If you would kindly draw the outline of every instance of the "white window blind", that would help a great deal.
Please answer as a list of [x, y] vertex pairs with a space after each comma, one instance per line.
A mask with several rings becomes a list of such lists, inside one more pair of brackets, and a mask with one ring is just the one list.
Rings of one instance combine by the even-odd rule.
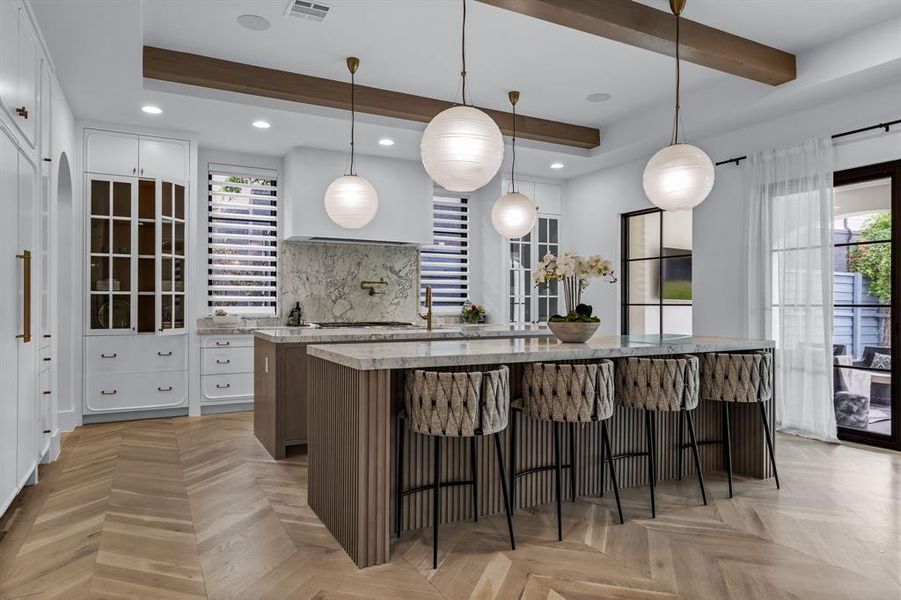
[[260, 315], [275, 315], [277, 290], [277, 173], [273, 171], [210, 164], [208, 179], [208, 304], [211, 310], [222, 308], [231, 314]]
[[468, 279], [469, 273], [468, 255], [469, 235], [469, 225], [468, 204], [466, 198], [443, 196], [434, 196], [433, 201], [433, 245], [421, 248], [421, 263], [420, 294], [421, 305], [425, 304], [425, 288], [431, 286], [433, 295], [433, 308], [434, 312], [454, 313], [460, 310], [469, 297]]

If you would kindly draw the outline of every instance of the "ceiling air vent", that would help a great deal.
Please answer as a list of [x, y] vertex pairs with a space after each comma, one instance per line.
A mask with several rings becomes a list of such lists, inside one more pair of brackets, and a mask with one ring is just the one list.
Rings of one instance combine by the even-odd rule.
[[317, 2], [313, 2], [306, 0], [290, 0], [286, 11], [286, 15], [296, 17], [303, 18], [317, 22], [322, 22], [327, 15], [331, 7], [327, 5]]

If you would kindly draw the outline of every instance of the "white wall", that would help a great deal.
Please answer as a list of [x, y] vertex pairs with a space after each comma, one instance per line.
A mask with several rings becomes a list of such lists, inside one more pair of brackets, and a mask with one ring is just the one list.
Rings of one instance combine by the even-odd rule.
[[[693, 265], [694, 332], [698, 334], [734, 336], [746, 335], [745, 321], [747, 290], [746, 256], [747, 162], [741, 162], [740, 166], [728, 165], [717, 167], [715, 188], [704, 203], [694, 210], [693, 221], [694, 254]], [[721, 160], [816, 137], [901, 118], [901, 86], [895, 85], [826, 105], [811, 108], [768, 122], [702, 140], [690, 140], [707, 151], [714, 161]], [[599, 253], [612, 260], [619, 270], [621, 255], [621, 214], [651, 207], [642, 190], [641, 179], [647, 156], [568, 181], [565, 189], [567, 214], [562, 227], [569, 245], [580, 253]], [[836, 169], [843, 169], [901, 158], [901, 133], [874, 133], [836, 141]], [[620, 332], [620, 287], [594, 283], [584, 297], [602, 319], [601, 331], [606, 335]]]

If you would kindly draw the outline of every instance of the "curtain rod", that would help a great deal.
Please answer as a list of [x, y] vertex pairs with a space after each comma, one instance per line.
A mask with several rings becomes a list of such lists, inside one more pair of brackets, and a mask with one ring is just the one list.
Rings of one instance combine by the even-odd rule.
[[[879, 129], [883, 129], [887, 134], [893, 125], [901, 124], [901, 119], [891, 121], [857, 129], [832, 135], [831, 138], [836, 139], [869, 131]], [[748, 159], [747, 155], [744, 156], [736, 157], [720, 161], [715, 163], [715, 167], [726, 164], [732, 164], [739, 165], [740, 161]]]

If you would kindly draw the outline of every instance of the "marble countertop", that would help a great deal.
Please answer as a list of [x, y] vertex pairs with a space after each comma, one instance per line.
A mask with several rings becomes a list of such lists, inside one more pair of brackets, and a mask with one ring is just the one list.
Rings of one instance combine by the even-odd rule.
[[581, 344], [564, 344], [553, 338], [435, 340], [411, 342], [315, 345], [308, 347], [307, 354], [358, 370], [425, 368], [506, 363], [556, 361], [692, 353], [737, 351], [773, 348], [774, 342], [767, 340], [752, 340], [737, 338], [669, 335], [651, 335], [647, 336], [596, 336]]
[[451, 325], [435, 328], [429, 332], [424, 326], [396, 327], [349, 327], [341, 328], [287, 327], [255, 328], [253, 332], [255, 336], [278, 343], [370, 342], [416, 340], [440, 340], [496, 338], [532, 338], [549, 337], [553, 335], [545, 325], [486, 325]]

